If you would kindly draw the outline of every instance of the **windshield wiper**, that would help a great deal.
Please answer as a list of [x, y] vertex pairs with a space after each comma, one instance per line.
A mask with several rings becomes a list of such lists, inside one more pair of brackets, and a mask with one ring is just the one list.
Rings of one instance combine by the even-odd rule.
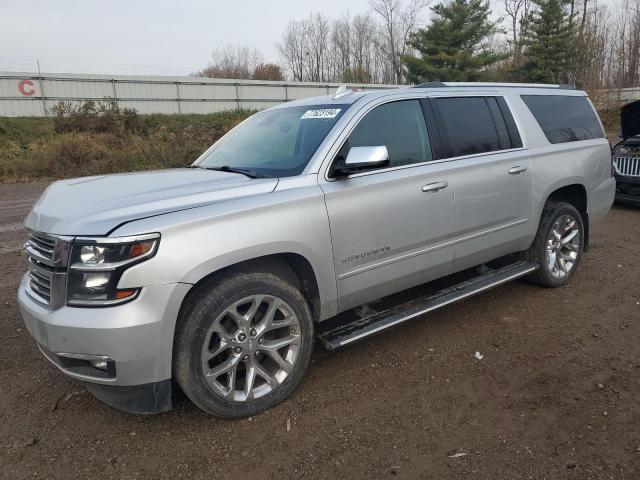
[[212, 167], [203, 167], [198, 165], [194, 165], [189, 168], [200, 168], [208, 170], [242, 174], [250, 178], [266, 178], [266, 176], [264, 175], [249, 169], [233, 167], [228, 166]]

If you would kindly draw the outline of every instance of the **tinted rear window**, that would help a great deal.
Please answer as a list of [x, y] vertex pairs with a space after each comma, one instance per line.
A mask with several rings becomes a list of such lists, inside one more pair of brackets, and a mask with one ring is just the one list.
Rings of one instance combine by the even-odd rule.
[[452, 157], [495, 151], [502, 149], [492, 114], [484, 97], [455, 97], [451, 98], [439, 98], [434, 100], [437, 119], [448, 140], [449, 151], [447, 156]]
[[586, 97], [578, 96], [538, 95], [523, 95], [521, 97], [539, 123], [549, 142], [554, 144], [585, 140], [604, 137], [604, 133], [597, 117], [591, 105]]

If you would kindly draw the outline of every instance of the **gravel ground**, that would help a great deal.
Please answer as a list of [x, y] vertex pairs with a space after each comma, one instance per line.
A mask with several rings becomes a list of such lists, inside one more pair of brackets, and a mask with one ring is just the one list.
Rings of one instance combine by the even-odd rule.
[[[256, 418], [228, 422], [207, 416], [180, 396], [173, 412], [152, 416], [135, 416], [115, 411], [93, 399], [80, 384], [67, 378], [44, 360], [22, 324], [14, 296], [26, 264], [20, 248], [26, 234], [20, 224], [44, 184], [0, 185], [0, 477], [13, 479], [28, 478], [248, 478], [326, 478], [621, 479], [640, 479], [640, 261], [637, 248], [640, 237], [640, 209], [618, 206], [592, 230], [592, 247], [570, 285], [553, 291], [516, 282], [454, 305], [332, 354], [317, 348], [305, 380], [288, 401]], [[480, 361], [474, 357], [476, 350], [484, 356]]]

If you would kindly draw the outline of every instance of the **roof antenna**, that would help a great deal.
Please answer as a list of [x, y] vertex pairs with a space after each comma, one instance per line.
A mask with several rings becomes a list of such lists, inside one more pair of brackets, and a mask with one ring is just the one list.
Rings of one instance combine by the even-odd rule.
[[343, 85], [343, 86], [338, 87], [337, 91], [335, 93], [333, 98], [334, 100], [350, 94], [353, 93], [353, 90], [348, 88], [348, 87]]

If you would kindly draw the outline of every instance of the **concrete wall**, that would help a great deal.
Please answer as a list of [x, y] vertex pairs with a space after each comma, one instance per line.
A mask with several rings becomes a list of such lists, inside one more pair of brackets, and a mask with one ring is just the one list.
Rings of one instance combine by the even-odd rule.
[[[61, 101], [83, 102], [89, 99], [99, 101], [115, 99], [122, 108], [134, 108], [140, 113], [163, 113], [167, 114], [192, 113], [201, 114], [239, 108], [259, 110], [291, 100], [334, 93], [341, 84], [260, 81], [246, 80], [225, 80], [195, 77], [90, 75], [86, 74], [39, 74], [31, 72], [0, 72], [0, 116], [43, 116], [51, 114], [51, 108]], [[350, 87], [365, 89], [394, 88], [388, 85], [370, 85], [354, 84]]]

